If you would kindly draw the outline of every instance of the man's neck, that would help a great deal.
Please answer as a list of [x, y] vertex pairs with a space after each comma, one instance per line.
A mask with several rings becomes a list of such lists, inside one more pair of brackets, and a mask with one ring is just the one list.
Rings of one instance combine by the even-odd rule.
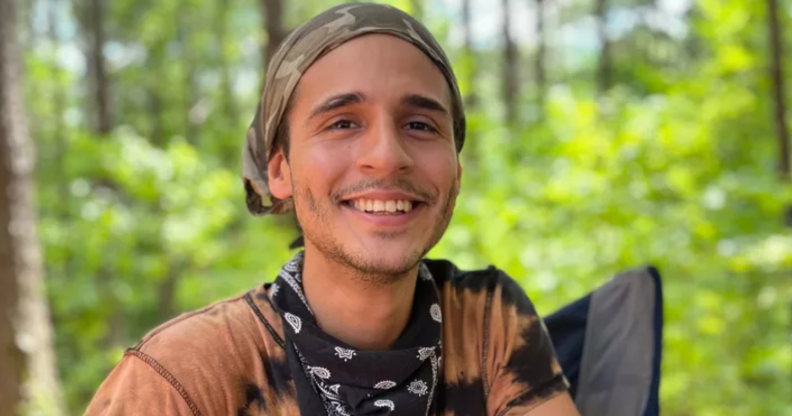
[[391, 348], [406, 326], [411, 313], [418, 271], [417, 267], [402, 278], [396, 279], [386, 284], [373, 282], [361, 277], [358, 272], [327, 258], [313, 247], [307, 247], [303, 269], [303, 284], [306, 297], [320, 327], [327, 333], [357, 349], [366, 350], [385, 350]]

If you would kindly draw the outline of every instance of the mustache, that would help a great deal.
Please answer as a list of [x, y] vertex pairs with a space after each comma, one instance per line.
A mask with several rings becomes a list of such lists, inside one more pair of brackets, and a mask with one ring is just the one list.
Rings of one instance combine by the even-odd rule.
[[330, 198], [333, 203], [339, 203], [344, 200], [346, 195], [364, 192], [368, 190], [380, 189], [397, 190], [413, 195], [425, 202], [429, 204], [433, 203], [437, 198], [436, 194], [422, 188], [403, 177], [398, 177], [390, 180], [372, 178], [353, 184], [345, 186], [331, 193]]

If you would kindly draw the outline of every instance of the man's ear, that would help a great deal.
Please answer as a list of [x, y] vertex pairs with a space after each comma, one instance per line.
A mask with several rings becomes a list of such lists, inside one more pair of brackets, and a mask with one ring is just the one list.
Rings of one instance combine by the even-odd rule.
[[281, 146], [270, 159], [268, 163], [268, 184], [271, 194], [275, 197], [281, 200], [285, 200], [292, 196], [292, 190], [290, 168], [289, 163], [286, 158], [283, 148]]

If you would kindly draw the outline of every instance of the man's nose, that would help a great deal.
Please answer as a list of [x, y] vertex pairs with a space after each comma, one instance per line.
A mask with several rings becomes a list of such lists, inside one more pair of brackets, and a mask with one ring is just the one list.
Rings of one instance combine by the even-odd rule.
[[367, 129], [362, 140], [358, 157], [358, 168], [366, 173], [386, 176], [397, 172], [402, 173], [410, 170], [413, 165], [413, 161], [405, 142], [405, 138], [397, 122], [387, 118], [382, 117]]

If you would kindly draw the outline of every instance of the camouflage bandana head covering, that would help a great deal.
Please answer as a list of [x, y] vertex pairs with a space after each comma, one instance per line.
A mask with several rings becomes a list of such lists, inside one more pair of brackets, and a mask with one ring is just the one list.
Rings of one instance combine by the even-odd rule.
[[247, 132], [242, 167], [248, 209], [254, 215], [277, 214], [288, 212], [292, 209], [292, 200], [280, 200], [271, 195], [268, 187], [267, 164], [271, 156], [278, 129], [285, 114], [287, 105], [302, 75], [318, 59], [349, 40], [365, 34], [380, 33], [392, 35], [408, 41], [425, 53], [444, 74], [451, 91], [453, 127], [457, 151], [462, 149], [465, 133], [465, 120], [460, 92], [449, 61], [439, 44], [422, 24], [409, 15], [391, 6], [367, 3], [350, 3], [334, 7], [320, 14], [296, 29], [283, 41], [269, 65], [264, 89], [255, 117]]

